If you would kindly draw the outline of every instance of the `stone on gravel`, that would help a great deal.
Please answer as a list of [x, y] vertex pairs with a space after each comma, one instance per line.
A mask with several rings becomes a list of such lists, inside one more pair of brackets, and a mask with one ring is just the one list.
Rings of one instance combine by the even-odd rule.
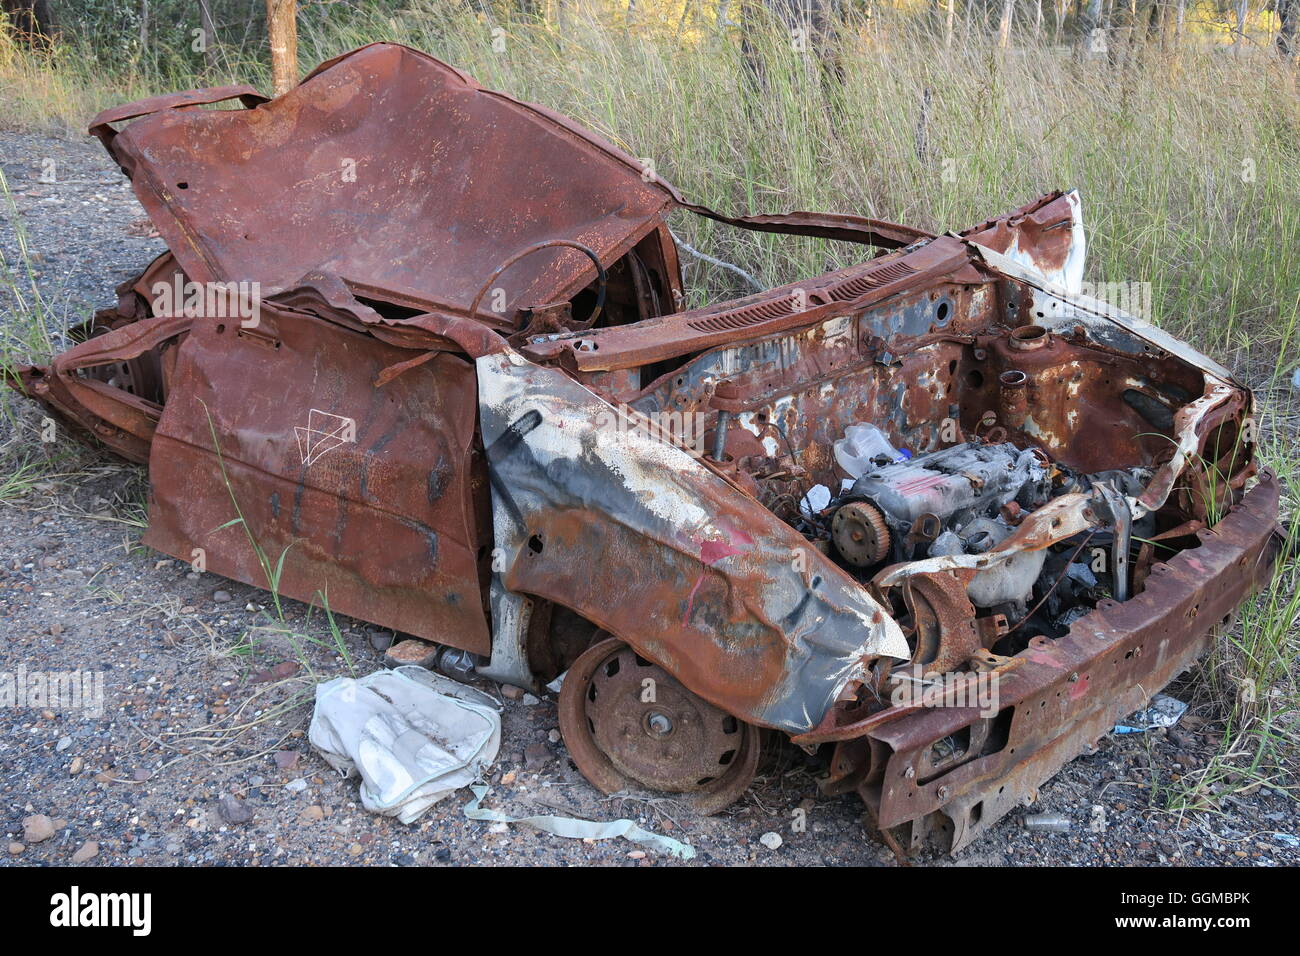
[[526, 691], [514, 685], [506, 684], [502, 684], [500, 688], [502, 696], [508, 700], [519, 700], [525, 696]]
[[298, 763], [300, 756], [299, 751], [285, 750], [281, 750], [274, 753], [274, 760], [277, 767], [281, 770], [288, 770], [294, 768]]
[[407, 639], [394, 644], [388, 648], [385, 654], [385, 663], [390, 667], [408, 666], [412, 665], [432, 669], [437, 660], [438, 646], [427, 642], [413, 639]]
[[227, 823], [233, 825], [241, 825], [247, 823], [253, 819], [253, 813], [248, 808], [245, 802], [230, 794], [225, 794], [218, 800], [218, 811], [222, 819]]
[[87, 862], [98, 854], [99, 846], [96, 841], [86, 841], [79, 849], [72, 854], [71, 861], [74, 864], [79, 864]]
[[13, 856], [17, 856], [24, 852], [25, 848], [24, 844], [15, 841], [8, 844], [8, 853]]
[[770, 850], [775, 850], [780, 848], [783, 843], [782, 837], [775, 832], [770, 831], [765, 833], [759, 838], [759, 842]]
[[552, 755], [548, 745], [541, 743], [534, 743], [527, 746], [524, 753], [524, 762], [527, 770], [541, 770], [550, 762]]
[[38, 814], [23, 818], [22, 822], [24, 830], [24, 841], [29, 844], [43, 842], [56, 834], [57, 828], [54, 821], [48, 816], [43, 814]]

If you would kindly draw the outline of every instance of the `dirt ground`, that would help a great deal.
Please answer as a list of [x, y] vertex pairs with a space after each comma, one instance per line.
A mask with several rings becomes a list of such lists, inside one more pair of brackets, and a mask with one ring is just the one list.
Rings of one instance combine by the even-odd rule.
[[[343, 646], [335, 646], [320, 612], [289, 601], [286, 618], [302, 639], [271, 628], [268, 593], [190, 569], [140, 545], [146, 484], [144, 470], [93, 453], [62, 449], [69, 457], [27, 497], [0, 502], [0, 671], [103, 671], [107, 704], [103, 717], [38, 708], [0, 707], [0, 858], [7, 864], [65, 864], [90, 841], [97, 845], [91, 864], [156, 865], [443, 865], [466, 864], [663, 865], [679, 861], [620, 839], [591, 842], [564, 839], [524, 827], [469, 821], [462, 811], [471, 794], [461, 790], [410, 827], [362, 810], [355, 781], [342, 780], [309, 748], [305, 736], [316, 681], [380, 668], [388, 634], [340, 617]], [[1042, 788], [1034, 806], [1014, 812], [962, 855], [914, 861], [934, 865], [1287, 865], [1300, 861], [1300, 813], [1294, 800], [1267, 785], [1227, 798], [1213, 811], [1178, 813], [1165, 809], [1182, 776], [1205, 768], [1222, 739], [1214, 708], [1193, 680], [1169, 691], [1195, 705], [1173, 731], [1103, 738], [1095, 752], [1078, 758]], [[502, 750], [487, 779], [485, 806], [515, 815], [558, 814], [601, 820], [625, 817], [694, 847], [694, 864], [898, 866], [862, 823], [856, 797], [823, 798], [816, 785], [818, 762], [790, 746], [774, 748], [746, 797], [718, 817], [700, 818], [664, 797], [605, 797], [582, 780], [559, 741], [554, 699], [506, 700]], [[113, 301], [113, 289], [161, 251], [124, 179], [95, 143], [0, 131], [0, 163], [28, 233], [30, 258], [45, 298], [64, 327]], [[12, 268], [20, 257], [8, 204], [0, 210], [0, 248]], [[1026, 814], [1067, 816], [1067, 833], [1024, 829]], [[41, 841], [24, 839], [24, 819], [49, 816], [56, 832]], [[0, 323], [13, 319], [13, 297], [0, 289]], [[807, 830], [794, 832], [794, 810], [806, 811]], [[19, 414], [35, 422], [34, 407], [19, 402]], [[40, 181], [52, 167], [56, 182]]]

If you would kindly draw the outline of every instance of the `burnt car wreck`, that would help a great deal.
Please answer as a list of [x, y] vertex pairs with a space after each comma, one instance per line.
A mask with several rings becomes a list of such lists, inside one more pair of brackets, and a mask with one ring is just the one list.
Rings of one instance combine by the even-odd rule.
[[[886, 842], [903, 854], [929, 841], [958, 851], [1197, 659], [1273, 567], [1278, 481], [1255, 463], [1251, 395], [1227, 370], [1143, 321], [1081, 294], [1084, 246], [1079, 196], [1058, 192], [961, 233], [938, 235], [856, 216], [814, 213], [734, 218], [692, 204], [630, 156], [561, 116], [482, 88], [457, 70], [405, 47], [377, 43], [323, 64], [296, 89], [272, 101], [243, 86], [160, 97], [101, 113], [90, 128], [124, 171], [168, 248], [47, 367], [22, 368], [15, 384], [79, 434], [150, 468], [148, 546], [188, 562], [202, 548], [208, 571], [267, 588], [266, 558], [283, 560], [278, 592], [442, 645], [445, 667], [536, 689], [565, 672], [559, 707], [565, 744], [584, 776], [607, 793], [635, 785], [674, 793], [707, 813], [742, 795], [756, 771], [763, 734], [779, 733], [827, 759], [826, 793], [859, 793]], [[685, 312], [681, 270], [665, 216], [682, 209], [743, 229], [842, 240], [869, 247], [860, 265]], [[256, 321], [213, 307], [160, 306], [156, 287], [237, 289], [242, 281], [261, 289]]]

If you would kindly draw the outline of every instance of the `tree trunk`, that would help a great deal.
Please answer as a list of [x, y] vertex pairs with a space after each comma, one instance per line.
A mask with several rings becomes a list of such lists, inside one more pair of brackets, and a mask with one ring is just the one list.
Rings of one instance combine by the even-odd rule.
[[1009, 40], [1014, 11], [1014, 0], [1003, 0], [998, 30], [998, 46], [1004, 50], [1009, 44]]
[[1297, 28], [1300, 24], [1300, 0], [1278, 0], [1277, 10], [1280, 22], [1278, 34], [1276, 40], [1276, 48], [1280, 56], [1289, 60], [1296, 56], [1297, 48], [1296, 40]]
[[1103, 54], [1106, 48], [1105, 41], [1105, 32], [1102, 25], [1103, 7], [1103, 0], [1089, 0], [1087, 7], [1082, 19], [1082, 29], [1080, 35], [1080, 41], [1087, 55], [1091, 57]]
[[954, 31], [955, 9], [956, 0], [947, 0], [945, 31], [945, 48], [951, 48], [952, 44]]
[[216, 57], [217, 37], [215, 23], [213, 19], [210, 7], [210, 0], [198, 0], [203, 44], [203, 54], [206, 74], [210, 75], [216, 71]]
[[294, 88], [298, 79], [296, 20], [296, 0], [267, 0], [267, 20], [271, 57], [274, 95], [279, 96]]
[[11, 28], [21, 43], [31, 47], [47, 47], [54, 38], [55, 28], [47, 0], [0, 0], [0, 8], [6, 15]]

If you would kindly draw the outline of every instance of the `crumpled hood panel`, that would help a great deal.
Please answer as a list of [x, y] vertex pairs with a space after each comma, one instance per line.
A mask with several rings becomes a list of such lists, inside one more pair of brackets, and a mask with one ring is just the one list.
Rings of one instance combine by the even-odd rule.
[[[513, 253], [542, 239], [569, 238], [591, 247], [605, 262], [615, 258], [647, 231], [672, 197], [661, 184], [643, 182], [637, 161], [555, 114], [483, 89], [470, 77], [415, 50], [392, 44], [373, 44], [324, 64], [298, 87], [281, 97], [245, 110], [166, 109], [136, 120], [108, 141], [110, 151], [131, 176], [136, 192], [187, 275], [195, 281], [258, 280], [265, 296], [291, 287], [308, 272], [335, 274], [366, 289], [424, 311], [465, 312], [495, 267]], [[572, 248], [547, 248], [518, 261], [496, 284], [506, 292], [494, 315], [573, 294], [595, 276], [589, 259]]]

